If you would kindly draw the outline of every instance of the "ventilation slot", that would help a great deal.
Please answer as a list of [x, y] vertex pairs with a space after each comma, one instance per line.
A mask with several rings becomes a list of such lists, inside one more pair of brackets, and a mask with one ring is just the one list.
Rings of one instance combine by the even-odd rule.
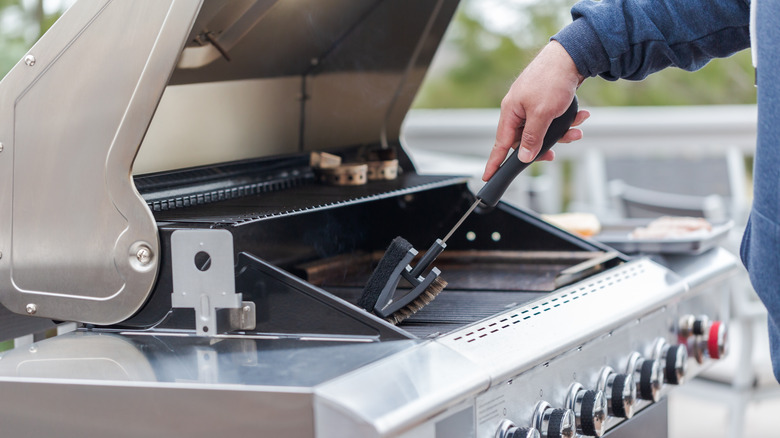
[[490, 335], [517, 325], [541, 315], [547, 316], [563, 305], [587, 298], [627, 280], [637, 277], [645, 272], [643, 265], [639, 264], [619, 269], [619, 271], [584, 285], [567, 290], [567, 292], [538, 304], [514, 312], [508, 316], [502, 315], [498, 321], [489, 320], [465, 334], [454, 338], [454, 341], [463, 342], [474, 342]]

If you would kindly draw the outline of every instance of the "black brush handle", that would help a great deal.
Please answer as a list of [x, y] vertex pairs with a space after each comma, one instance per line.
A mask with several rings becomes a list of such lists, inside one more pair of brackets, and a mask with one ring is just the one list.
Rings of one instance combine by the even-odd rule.
[[413, 269], [410, 274], [412, 278], [416, 278], [420, 276], [433, 262], [439, 255], [443, 252], [447, 245], [441, 239], [437, 239], [425, 253], [417, 264]]
[[[492, 207], [497, 204], [509, 186], [519, 174], [521, 172], [531, 164], [525, 163], [518, 159], [518, 146], [504, 162], [492, 177], [482, 188], [476, 196], [485, 204]], [[570, 106], [564, 114], [553, 120], [550, 125], [544, 138], [542, 148], [535, 158], [536, 159], [551, 149], [554, 144], [564, 136], [574, 121], [578, 110], [578, 104], [576, 96], [575, 96]]]

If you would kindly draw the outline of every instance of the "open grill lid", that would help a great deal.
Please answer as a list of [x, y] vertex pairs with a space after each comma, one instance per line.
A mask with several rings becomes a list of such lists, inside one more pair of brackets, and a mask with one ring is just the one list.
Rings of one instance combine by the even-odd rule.
[[[78, 0], [0, 83], [0, 302], [13, 312], [57, 319], [109, 324], [129, 318], [146, 300], [156, 280], [160, 259], [160, 246], [156, 221], [134, 186], [132, 171], [145, 172], [246, 158], [362, 144], [395, 143], [402, 119], [457, 3], [453, 0], [322, 0], [136, 0], [129, 2], [106, 0]], [[214, 55], [215, 45], [199, 46], [208, 36], [233, 59], [229, 62]]]
[[243, 159], [366, 144], [397, 145], [402, 122], [457, 5], [457, 0], [343, 0], [324, 2], [316, 0], [262, 0], [226, 1], [206, 0], [194, 24], [136, 163], [135, 173], [140, 173]]

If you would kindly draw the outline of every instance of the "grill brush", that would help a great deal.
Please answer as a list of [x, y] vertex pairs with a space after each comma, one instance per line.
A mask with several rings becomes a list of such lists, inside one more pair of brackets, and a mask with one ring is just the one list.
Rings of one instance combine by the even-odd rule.
[[[446, 247], [446, 242], [480, 203], [493, 208], [498, 202], [514, 179], [530, 164], [520, 161], [517, 156], [519, 150], [515, 149], [491, 178], [476, 195], [475, 201], [444, 238], [435, 241], [414, 267], [409, 264], [418, 253], [409, 242], [399, 236], [393, 240], [369, 279], [358, 302], [359, 306], [385, 319], [393, 324], [397, 324], [415, 313], [434, 299], [446, 286], [447, 282], [441, 278], [441, 271], [435, 267], [428, 269]], [[536, 158], [547, 152], [568, 131], [575, 119], [578, 109], [578, 105], [576, 96], [565, 113], [552, 121], [544, 138], [542, 147]], [[402, 277], [412, 285], [412, 289], [406, 292], [397, 290]], [[422, 275], [427, 269], [427, 275]]]

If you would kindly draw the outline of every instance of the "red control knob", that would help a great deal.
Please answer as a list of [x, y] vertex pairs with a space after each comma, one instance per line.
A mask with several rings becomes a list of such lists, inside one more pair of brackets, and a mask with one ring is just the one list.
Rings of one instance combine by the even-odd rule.
[[697, 317], [690, 315], [686, 315], [681, 318], [679, 323], [678, 338], [680, 344], [687, 345], [690, 356], [694, 358], [698, 363], [703, 363], [705, 358], [719, 359], [723, 357], [727, 348], [727, 332], [725, 323], [717, 320], [711, 322], [708, 317], [704, 315]]
[[727, 334], [726, 325], [720, 321], [713, 321], [708, 331], [707, 346], [707, 354], [713, 359], [720, 359], [725, 354], [727, 338]]

